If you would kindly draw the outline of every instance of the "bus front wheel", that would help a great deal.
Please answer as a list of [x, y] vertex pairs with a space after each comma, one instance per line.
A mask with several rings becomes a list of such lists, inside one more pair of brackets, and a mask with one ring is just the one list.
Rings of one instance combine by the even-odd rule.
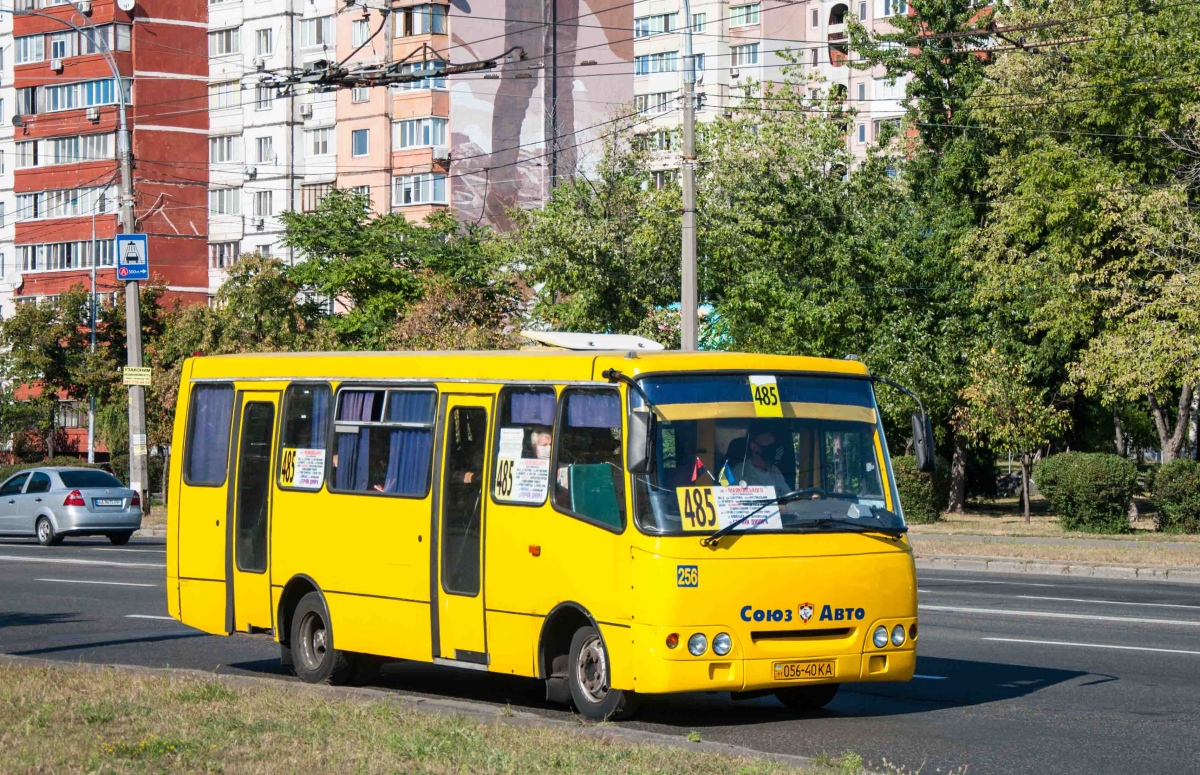
[[635, 709], [635, 698], [632, 692], [611, 688], [611, 663], [599, 632], [593, 626], [585, 626], [577, 630], [572, 638], [568, 664], [568, 682], [572, 699], [581, 716], [590, 721], [617, 720], [630, 717]]
[[320, 595], [316, 592], [310, 592], [301, 599], [291, 618], [290, 646], [295, 674], [302, 680], [309, 683], [324, 683], [339, 685], [347, 683], [353, 675], [353, 665], [347, 654], [334, 648], [333, 632], [328, 612]]
[[815, 685], [792, 687], [775, 691], [775, 697], [788, 708], [800, 710], [814, 710], [822, 708], [829, 704], [837, 693], [839, 688], [839, 684], [819, 684]]

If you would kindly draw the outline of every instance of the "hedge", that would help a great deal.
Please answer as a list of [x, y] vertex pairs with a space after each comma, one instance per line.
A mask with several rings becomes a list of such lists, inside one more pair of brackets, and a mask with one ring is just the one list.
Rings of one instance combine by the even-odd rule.
[[1129, 531], [1128, 514], [1138, 483], [1138, 472], [1135, 463], [1114, 454], [1070, 452], [1051, 456], [1040, 461], [1035, 465], [1033, 476], [1036, 487], [1048, 500], [1054, 512], [1058, 514], [1064, 529], [1100, 533], [1120, 533]]
[[88, 465], [85, 458], [81, 458], [69, 456], [57, 456], [48, 460], [16, 463], [5, 466], [0, 466], [0, 481], [5, 480], [17, 472], [34, 468], [49, 467], [102, 467]]
[[1159, 529], [1191, 533], [1200, 533], [1200, 462], [1190, 459], [1176, 459], [1161, 466], [1154, 478], [1153, 498], [1159, 513]]
[[948, 507], [951, 480], [949, 465], [945, 459], [940, 457], [935, 457], [935, 471], [931, 473], [917, 471], [915, 456], [906, 455], [893, 458], [892, 466], [906, 522], [925, 523], [938, 521], [943, 511]]

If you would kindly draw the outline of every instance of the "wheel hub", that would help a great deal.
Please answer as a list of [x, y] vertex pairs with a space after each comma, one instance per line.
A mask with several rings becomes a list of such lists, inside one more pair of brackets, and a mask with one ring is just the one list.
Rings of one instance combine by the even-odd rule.
[[598, 703], [603, 701], [607, 695], [609, 689], [607, 664], [603, 646], [598, 636], [591, 636], [583, 644], [578, 657], [577, 668], [578, 683], [583, 692], [591, 702]]
[[299, 651], [306, 670], [317, 670], [324, 660], [328, 649], [328, 632], [322, 619], [314, 612], [308, 612], [302, 620], [299, 632], [300, 636]]

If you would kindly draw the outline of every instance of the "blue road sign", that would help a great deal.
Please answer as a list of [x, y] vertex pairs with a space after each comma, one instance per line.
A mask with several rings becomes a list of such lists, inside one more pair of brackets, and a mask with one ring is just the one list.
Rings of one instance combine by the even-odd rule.
[[148, 249], [147, 234], [122, 234], [116, 236], [117, 272], [119, 279], [127, 281], [136, 280], [149, 280]]

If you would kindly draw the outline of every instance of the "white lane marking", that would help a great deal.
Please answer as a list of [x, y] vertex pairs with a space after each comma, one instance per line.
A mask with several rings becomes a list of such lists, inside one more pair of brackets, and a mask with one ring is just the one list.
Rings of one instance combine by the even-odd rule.
[[984, 580], [950, 579], [946, 578], [928, 577], [921, 577], [920, 581], [928, 581], [952, 583], [973, 584], [1010, 585], [1037, 587], [1058, 587], [1063, 585], [1043, 583], [1004, 581]]
[[126, 615], [125, 618], [160, 620], [175, 621], [174, 617], [169, 616], [147, 615], [134, 614], [130, 615]]
[[[96, 551], [130, 553], [152, 553], [165, 554], [167, 549], [145, 549], [108, 547], [74, 544], [63, 548], [74, 550]], [[39, 551], [48, 551], [45, 547], [31, 543], [13, 543], [2, 545], [7, 549], [31, 549]]]
[[165, 568], [165, 563], [127, 563], [97, 560], [22, 556], [0, 555], [0, 560], [4, 560], [28, 563], [43, 563], [92, 566], [151, 568]]
[[135, 587], [157, 587], [161, 585], [149, 583], [118, 582], [114, 581], [86, 580], [46, 578], [40, 578], [35, 581], [80, 584], [105, 585]]
[[934, 676], [930, 675], [914, 674], [913, 677], [915, 679], [930, 680], [946, 680], [949, 678], [946, 676]]
[[935, 606], [919, 605], [919, 610], [955, 613], [1002, 615], [1025, 617], [1132, 623], [1200, 627], [1200, 620], [1172, 620], [1080, 614], [1039, 611], [1022, 611], [1007, 609], [992, 609], [946, 606]]
[[994, 637], [983, 637], [982, 640], [991, 641], [1041, 645], [1049, 645], [1104, 649], [1137, 651], [1176, 654], [1193, 655], [1200, 656], [1200, 651], [1117, 645], [1041, 640]]
[[1037, 600], [1104, 604], [1109, 605], [1123, 605], [1165, 608], [1200, 609], [1199, 605], [1155, 603], [1099, 600], [1021, 595], [1017, 595], [1018, 598]]

